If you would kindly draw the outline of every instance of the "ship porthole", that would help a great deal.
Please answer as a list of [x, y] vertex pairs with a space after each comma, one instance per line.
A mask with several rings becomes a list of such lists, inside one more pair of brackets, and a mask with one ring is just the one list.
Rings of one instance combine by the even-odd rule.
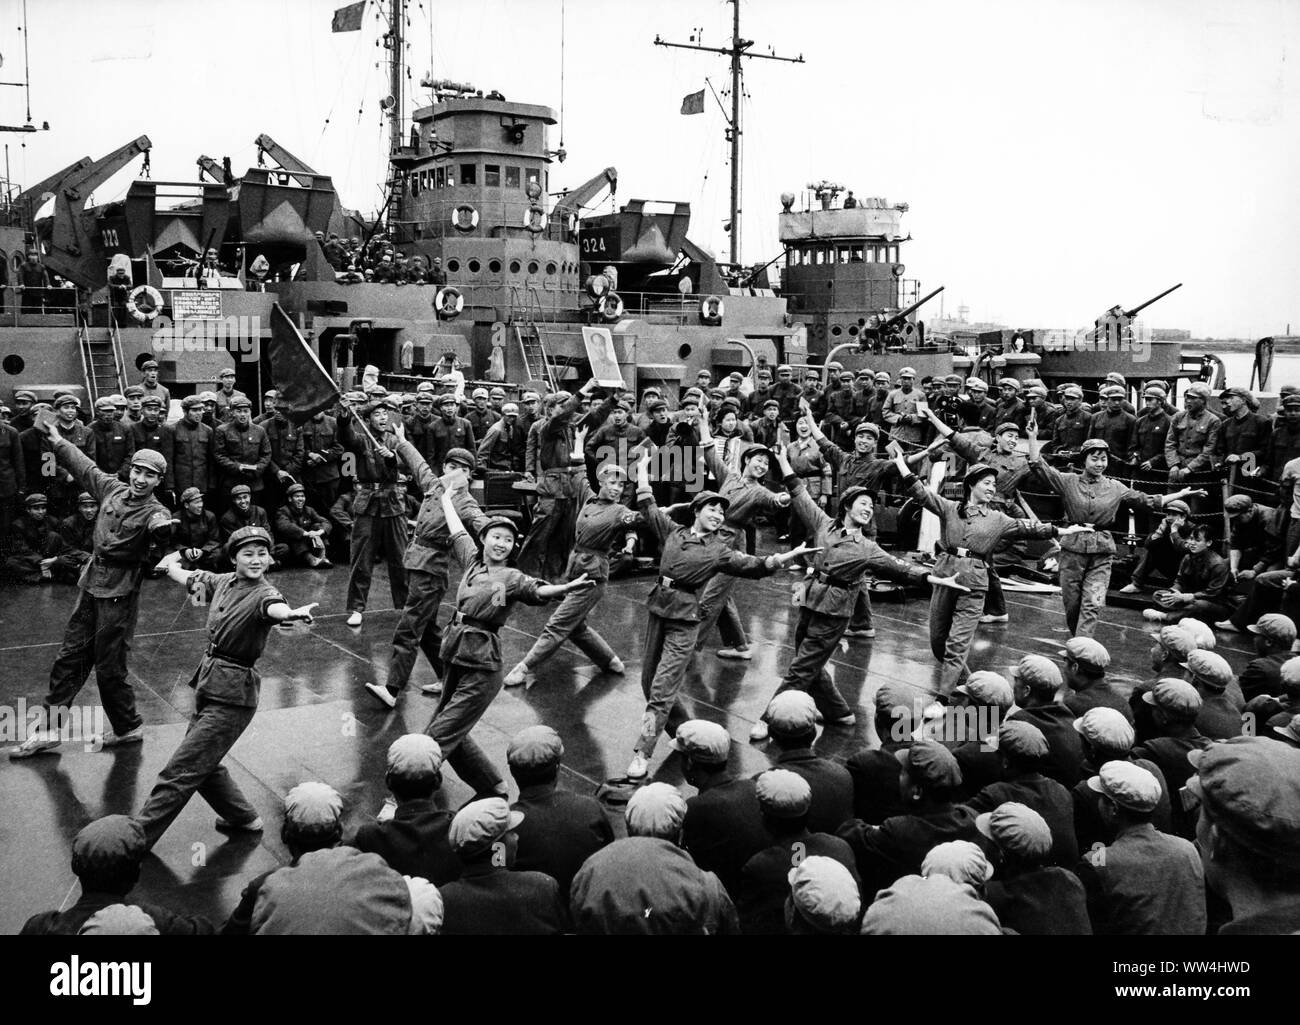
[[25, 369], [25, 360], [20, 356], [16, 354], [12, 354], [5, 357], [0, 363], [0, 367], [8, 374], [16, 376], [22, 373]]
[[493, 259], [489, 263], [489, 271], [493, 274], [500, 274], [502, 267], [501, 261]]
[[460, 270], [460, 265], [459, 261], [455, 259], [450, 259], [447, 264], [447, 270], [450, 272], [455, 273]]
[[529, 275], [536, 275], [539, 270], [539, 264], [535, 261], [531, 261], [528, 265], [528, 271]]
[[851, 337], [855, 337], [858, 335], [859, 331], [858, 327], [855, 325], [850, 325], [848, 329], [848, 333]]
[[683, 344], [678, 349], [677, 354], [679, 359], [686, 359], [692, 354], [692, 347], [688, 344]]
[[470, 273], [475, 274], [479, 273], [481, 266], [478, 260], [473, 259], [468, 262], [468, 269]]
[[546, 274], [549, 276], [554, 276], [557, 272], [557, 265], [553, 262], [549, 262], [546, 267]]
[[838, 325], [836, 325], [831, 328], [831, 334], [836, 337], [839, 337], [842, 333], [842, 328]]
[[866, 327], [866, 322], [865, 318], [859, 318], [857, 323], [859, 327]]
[[519, 261], [515, 260], [510, 262], [509, 269], [511, 274], [519, 274], [521, 270], [521, 265]]

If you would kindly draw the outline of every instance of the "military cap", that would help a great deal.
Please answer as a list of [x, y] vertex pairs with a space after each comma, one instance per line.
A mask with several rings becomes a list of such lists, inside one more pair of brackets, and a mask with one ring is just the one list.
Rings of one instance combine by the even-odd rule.
[[992, 811], [978, 815], [976, 819], [976, 827], [980, 833], [994, 841], [1000, 850], [1017, 856], [1023, 859], [1037, 860], [1046, 856], [1052, 848], [1052, 837], [1050, 828], [1040, 813], [1019, 802], [1004, 802]]
[[692, 386], [683, 393], [683, 403], [692, 400], [701, 401], [704, 397], [704, 391], [697, 387]]
[[792, 367], [787, 364], [782, 364], [777, 366], [776, 371], [778, 374], [783, 373], [792, 373]]
[[883, 381], [889, 384], [892, 380], [891, 375], [885, 370], [875, 372], [873, 380], [878, 381]]
[[147, 395], [142, 401], [142, 406], [147, 407], [162, 407], [162, 402], [161, 397], [154, 395]]
[[1203, 382], [1195, 382], [1187, 388], [1185, 395], [1197, 395], [1208, 400], [1212, 395], [1212, 391], [1209, 385]]
[[116, 408], [112, 399], [106, 395], [95, 400], [93, 408], [97, 411], [103, 410], [112, 411]]
[[981, 886], [993, 876], [994, 868], [980, 847], [968, 840], [954, 840], [941, 843], [931, 848], [925, 856], [921, 866], [921, 876], [943, 875], [958, 883], [975, 887]]
[[915, 377], [916, 373], [915, 369], [911, 367], [903, 367], [898, 373], [899, 378], [908, 377]]
[[134, 454], [129, 465], [144, 468], [160, 475], [165, 474], [167, 467], [166, 459], [157, 450], [147, 449], [141, 449]]
[[98, 505], [98, 502], [94, 495], [89, 492], [83, 491], [78, 496], [78, 505]]
[[766, 709], [765, 717], [771, 731], [787, 735], [796, 735], [815, 729], [817, 713], [815, 702], [809, 693], [797, 690], [788, 690], [775, 695]]
[[667, 410], [668, 407], [666, 401], [660, 399], [656, 399], [647, 404], [647, 412], [653, 413], [659, 410]]
[[[501, 412], [503, 416], [517, 416], [519, 412], [518, 404], [511, 402], [507, 402], [503, 404]], [[622, 403], [622, 408], [627, 408], [627, 403]]]
[[437, 389], [433, 381], [421, 380], [417, 386], [416, 390], [417, 394], [429, 393], [431, 394]]
[[809, 811], [812, 799], [811, 787], [804, 778], [788, 770], [777, 768], [761, 772], [755, 779], [756, 793], [761, 810], [774, 817], [785, 819], [802, 817]]
[[197, 394], [197, 398], [206, 404], [210, 402], [215, 404], [217, 401], [216, 393], [206, 390]]
[[274, 546], [271, 535], [267, 529], [259, 526], [248, 525], [235, 530], [231, 535], [226, 544], [226, 556], [232, 560], [239, 550], [251, 544], [261, 544], [270, 549]]
[[305, 487], [301, 484], [295, 482], [287, 488], [285, 492], [286, 498], [290, 498], [297, 494], [306, 494]]
[[544, 725], [534, 725], [521, 730], [511, 739], [506, 752], [507, 763], [512, 770], [533, 771], [548, 769], [559, 764], [564, 754], [564, 746], [558, 733], [551, 727]]
[[476, 465], [475, 457], [467, 449], [456, 447], [447, 451], [443, 458], [444, 467], [449, 462], [459, 465], [468, 470], [473, 470]]
[[490, 389], [490, 398], [500, 398], [504, 399], [506, 397], [506, 393], [505, 389], [499, 386], [496, 386]]
[[44, 494], [37, 491], [26, 496], [25, 505], [28, 508], [33, 508], [37, 506], [48, 506], [48, 497]]
[[264, 391], [264, 398], [278, 399], [280, 396], [279, 390], [272, 388]]
[[875, 423], [863, 420], [855, 427], [854, 434], [873, 434], [879, 437], [880, 429]]
[[463, 807], [454, 817], [448, 830], [448, 839], [453, 849], [462, 856], [475, 854], [489, 848], [493, 843], [518, 826], [524, 819], [524, 813], [512, 810], [504, 798], [494, 797], [471, 802]]
[[143, 398], [145, 394], [144, 388], [139, 385], [131, 385], [124, 389], [123, 395], [128, 399], [135, 398]]
[[239, 484], [232, 487], [230, 491], [230, 496], [233, 498], [243, 495], [251, 496], [252, 492], [249, 486], [244, 484]]
[[411, 919], [407, 935], [436, 935], [441, 931], [445, 918], [445, 907], [443, 899], [436, 886], [426, 878], [404, 875], [403, 878], [408, 888], [411, 907]]
[[416, 394], [415, 401], [416, 405], [421, 405], [432, 406], [435, 401], [435, 397], [431, 391], [421, 391]]
[[55, 398], [53, 404], [54, 408], [58, 409], [67, 405], [71, 405], [80, 409], [80, 401], [77, 396], [68, 393], [64, 393]]
[[1124, 388], [1115, 385], [1111, 385], [1100, 388], [1099, 395], [1104, 398], [1118, 398], [1123, 399], [1126, 393]]
[[1076, 385], [1068, 385], [1061, 391], [1061, 395], [1065, 397], [1082, 399], [1084, 396], [1082, 389]]
[[995, 912], [986, 902], [976, 897], [970, 887], [960, 884], [940, 873], [924, 878], [917, 875], [904, 875], [879, 892], [864, 914], [861, 929], [861, 935], [1003, 935]]
[[1231, 514], [1239, 514], [1248, 510], [1253, 506], [1253, 501], [1249, 496], [1238, 494], [1229, 497], [1223, 504], [1224, 510]]
[[726, 393], [723, 389], [716, 387], [710, 389], [709, 394], [709, 398], [720, 399], [725, 398]]
[[863, 378], [870, 379], [874, 377], [873, 372], [868, 368], [864, 368], [856, 371], [855, 377], [861, 379]]
[[854, 486], [845, 490], [838, 503], [838, 513], [841, 518], [849, 510], [858, 498], [864, 496], [871, 498], [871, 493], [869, 489], [859, 486]]
[[1293, 619], [1283, 614], [1270, 613], [1263, 616], [1254, 624], [1247, 627], [1251, 633], [1264, 636], [1276, 644], [1288, 648], [1293, 644], [1297, 636], [1297, 629]]
[[1292, 394], [1286, 396], [1281, 403], [1284, 408], [1300, 408], [1300, 394]]
[[1019, 434], [1021, 429], [1018, 424], [1008, 421], [998, 425], [993, 433], [997, 436], [1009, 431]]
[[1300, 747], [1300, 714], [1292, 716], [1285, 726], [1281, 725], [1273, 727], [1274, 733], [1286, 741]]
[[988, 391], [988, 384], [983, 380], [977, 377], [971, 377], [966, 379], [965, 383], [967, 390], [984, 391]]
[[521, 534], [520, 526], [508, 517], [500, 515], [489, 517], [480, 528], [477, 535], [480, 540], [484, 539], [488, 531], [494, 528], [502, 528], [509, 529], [514, 535], [517, 541]]
[[1059, 668], [1049, 659], [1043, 655], [1023, 655], [1016, 668], [1015, 673], [1018, 680], [1031, 690], [1042, 692], [1053, 692], [1059, 689], [1063, 681]]
[[181, 504], [186, 504], [195, 499], [204, 497], [202, 491], [196, 487], [192, 486], [184, 489], [180, 497]]
[[15, 402], [26, 401], [33, 403], [37, 402], [38, 398], [35, 392], [25, 389], [20, 389], [15, 391], [14, 396]]
[[1191, 635], [1196, 642], [1198, 649], [1213, 650], [1217, 645], [1217, 639], [1213, 630], [1207, 623], [1193, 617], [1185, 617], [1177, 623], [1184, 631]]
[[1223, 390], [1220, 395], [1220, 400], [1225, 400], [1230, 396], [1235, 396], [1240, 398], [1251, 405], [1255, 401], [1253, 393], [1248, 389], [1242, 386], [1233, 386]]
[[471, 396], [472, 399], [478, 399], [480, 396], [486, 399], [490, 398], [490, 394], [487, 389], [480, 387], [473, 389]]
[[366, 386], [363, 390], [367, 398], [372, 401], [379, 400], [387, 397], [389, 393], [387, 389], [382, 384], [374, 383]]
[[1300, 752], [1266, 737], [1236, 737], [1190, 753], [1188, 757], [1197, 773], [1188, 780], [1188, 789], [1197, 795], [1214, 826], [1245, 849], [1268, 860], [1292, 868], [1300, 864], [1300, 789], [1295, 784], [1300, 775]]
[[599, 467], [596, 472], [597, 481], [603, 481], [607, 478], [617, 478], [621, 480], [627, 480], [629, 476], [627, 470], [617, 463], [611, 460], [606, 462]]
[[440, 407], [448, 405], [458, 405], [459, 401], [453, 392], [446, 392], [436, 397], [435, 404]]
[[730, 736], [721, 725], [704, 720], [689, 720], [679, 726], [672, 741], [672, 749], [689, 755], [696, 761], [711, 764], [726, 764], [730, 750]]
[[322, 827], [338, 823], [342, 815], [343, 803], [341, 796], [332, 786], [319, 781], [305, 781], [292, 788], [285, 797], [284, 808], [286, 822], [302, 828]]
[[1203, 702], [1200, 694], [1193, 685], [1183, 680], [1165, 678], [1157, 681], [1153, 688], [1142, 693], [1142, 699], [1145, 703], [1182, 719], [1194, 719], [1199, 712]]
[[620, 400], [611, 405], [611, 411], [621, 411], [629, 413], [631, 412], [631, 407], [628, 402]]
[[1118, 806], [1140, 813], [1148, 813], [1154, 810], [1161, 798], [1162, 790], [1160, 783], [1150, 771], [1128, 761], [1116, 760], [1104, 763], [1098, 773], [1087, 780], [1087, 784], [1090, 789], [1107, 797]]
[[742, 382], [744, 379], [744, 375], [737, 371], [733, 371], [728, 375], [728, 379], [738, 382]]
[[204, 401], [200, 395], [191, 395], [183, 398], [180, 403], [183, 411], [188, 411], [189, 409], [202, 406]]
[[8, 405], [0, 404], [0, 415], [8, 416], [12, 414], [12, 410]]
[[140, 861], [148, 850], [144, 830], [137, 821], [125, 815], [109, 815], [90, 822], [76, 834], [72, 846], [72, 865], [74, 873], [100, 872], [126, 866]]
[[841, 383], [850, 383], [856, 378], [852, 371], [842, 371], [836, 376]]
[[948, 374], [943, 379], [943, 384], [950, 385], [961, 386], [963, 383], [963, 378], [957, 374]]
[[1009, 377], [1004, 377], [998, 381], [998, 388], [1010, 387], [1018, 393], [1022, 390], [1022, 386], [1019, 380]]
[[999, 727], [997, 737], [999, 751], [1016, 758], [1031, 760], [1041, 760], [1049, 754], [1049, 747], [1045, 736], [1038, 727], [1026, 721], [1017, 719], [1009, 719], [1002, 722]]
[[1080, 451], [1085, 455], [1090, 452], [1095, 451], [1103, 451], [1109, 455], [1110, 449], [1108, 443], [1102, 439], [1098, 438], [1092, 438], [1084, 441], [1080, 447]]
[[1119, 710], [1110, 707], [1098, 706], [1087, 710], [1083, 715], [1073, 720], [1073, 728], [1094, 747], [1110, 752], [1128, 752], [1135, 742], [1135, 732], [1133, 726]]
[[638, 789], [630, 799], [625, 810], [625, 818], [630, 836], [674, 836], [680, 829], [686, 815], [686, 802], [675, 788], [664, 782], [654, 782]]
[[705, 505], [716, 503], [721, 504], [724, 511], [730, 506], [730, 502], [728, 498], [716, 492], [706, 490], [699, 493], [690, 501], [690, 508], [692, 512], [696, 512]]
[[1026, 390], [1029, 394], [1045, 398], [1049, 395], [1048, 390], [1041, 382], [1036, 382], [1028, 387]]
[[1214, 651], [1199, 649], [1189, 654], [1182, 666], [1194, 676], [1193, 683], [1200, 682], [1213, 691], [1223, 691], [1235, 678], [1228, 661]]
[[406, 397], [399, 393], [386, 395], [379, 404], [392, 411], [400, 412], [403, 406], [404, 402], [409, 402]]
[[1092, 637], [1078, 636], [1069, 639], [1065, 645], [1066, 658], [1075, 661], [1099, 671], [1104, 671], [1111, 664], [1111, 657], [1106, 648]]
[[952, 789], [962, 784], [962, 771], [952, 752], [936, 741], [923, 740], [896, 751], [896, 758], [912, 778], [920, 781], [927, 788]]
[[220, 370], [218, 374], [218, 379], [223, 379], [227, 377], [236, 377], [235, 369], [226, 367]]
[[982, 670], [971, 673], [968, 679], [953, 689], [968, 696], [980, 705], [995, 706], [1005, 710], [1010, 707], [1014, 700], [1011, 684], [1001, 674]]
[[153, 917], [139, 906], [119, 903], [103, 907], [85, 920], [78, 930], [77, 935], [109, 935], [120, 936], [143, 935], [161, 935]]
[[861, 912], [861, 898], [858, 886], [849, 870], [834, 858], [813, 854], [805, 858], [787, 874], [791, 903], [798, 916], [818, 931], [826, 933], [841, 933], [854, 927]]
[[973, 485], [976, 481], [985, 476], [991, 475], [996, 476], [997, 470], [993, 467], [985, 463], [975, 463], [968, 468], [963, 478], [963, 482], [968, 485]]
[[230, 400], [228, 405], [231, 410], [243, 408], [246, 409], [251, 409], [251, 401], [247, 396], [241, 395], [237, 395]]
[[771, 451], [765, 446], [761, 444], [752, 444], [745, 448], [740, 457], [740, 464], [743, 469], [753, 457], [760, 455], [771, 458]]
[[405, 779], [422, 779], [433, 775], [441, 769], [444, 759], [440, 745], [425, 733], [409, 733], [397, 738], [388, 746], [386, 757], [386, 773]]
[[1167, 397], [1168, 391], [1166, 387], [1160, 382], [1149, 382], [1144, 387], [1143, 394], [1146, 396], [1155, 397], [1162, 400]]
[[1159, 631], [1151, 635], [1156, 640], [1170, 653], [1181, 657], [1181, 661], [1198, 647], [1195, 638], [1178, 624], [1168, 624], [1161, 627]]
[[1180, 499], [1163, 503], [1163, 510], [1167, 513], [1180, 513], [1184, 515], [1191, 515], [1191, 510], [1187, 503]]
[[1105, 380], [1122, 386], [1126, 386], [1126, 379], [1123, 375], [1116, 371], [1106, 373]]

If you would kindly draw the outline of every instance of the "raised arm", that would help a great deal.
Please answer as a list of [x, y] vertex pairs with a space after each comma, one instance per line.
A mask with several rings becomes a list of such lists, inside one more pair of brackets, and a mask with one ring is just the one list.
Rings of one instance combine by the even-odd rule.
[[789, 504], [805, 525], [809, 536], [816, 538], [824, 528], [833, 522], [832, 518], [817, 505], [809, 495], [806, 487], [795, 475], [789, 463], [784, 449], [779, 449], [776, 456], [778, 465], [787, 488]]

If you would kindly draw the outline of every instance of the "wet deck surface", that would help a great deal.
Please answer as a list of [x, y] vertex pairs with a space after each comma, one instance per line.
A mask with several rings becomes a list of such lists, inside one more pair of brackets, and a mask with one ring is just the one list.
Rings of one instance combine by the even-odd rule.
[[[301, 780], [323, 780], [345, 797], [345, 836], [378, 810], [386, 794], [383, 778], [386, 747], [399, 734], [424, 729], [436, 703], [417, 691], [433, 674], [421, 656], [408, 691], [391, 712], [362, 689], [365, 682], [385, 680], [396, 616], [390, 604], [385, 571], [377, 568], [366, 619], [358, 630], [345, 626], [346, 568], [331, 571], [293, 570], [272, 577], [292, 603], [320, 602], [316, 625], [275, 631], [259, 664], [263, 679], [260, 710], [226, 763], [267, 824], [261, 837], [228, 838], [214, 829], [214, 812], [199, 798], [193, 799], [147, 859], [136, 896], [224, 922], [247, 878], [288, 861], [279, 837], [282, 796]], [[95, 752], [69, 742], [56, 753], [17, 763], [0, 756], [0, 934], [14, 934], [32, 913], [71, 904], [79, 889], [69, 866], [72, 837], [84, 824], [102, 815], [136, 813], [182, 735], [194, 702], [187, 682], [205, 646], [204, 610], [191, 605], [182, 589], [166, 580], [146, 581], [130, 670], [147, 736], [144, 744]], [[626, 769], [643, 707], [639, 680], [648, 578], [616, 580], [591, 621], [628, 664], [625, 677], [602, 674], [568, 646], [539, 671], [537, 686], [502, 691], [474, 735], [504, 769], [508, 738], [525, 726], [543, 722], [559, 730], [566, 747], [562, 785], [587, 794]], [[733, 739], [733, 769], [752, 774], [770, 765], [766, 746], [747, 743], [748, 729], [761, 714], [791, 656], [796, 613], [790, 602], [791, 573], [739, 584], [735, 594], [756, 655], [750, 663], [718, 660], [711, 643], [689, 674], [684, 695], [697, 716], [725, 724]], [[842, 693], [860, 709], [857, 727], [824, 730], [816, 744], [821, 754], [839, 757], [877, 741], [870, 720], [874, 690], [883, 682], [927, 688], [932, 675], [925, 600], [875, 603], [877, 638], [845, 640], [831, 667]], [[72, 587], [49, 586], [0, 589], [0, 704], [39, 703], [75, 593]], [[1054, 656], [1067, 636], [1059, 596], [1007, 593], [1012, 623], [980, 627], [970, 666], [1003, 671], [1027, 652]], [[1110, 607], [1096, 636], [1113, 654], [1112, 679], [1122, 686], [1149, 676], [1149, 638], [1136, 610]], [[544, 622], [548, 609], [519, 606], [501, 636], [507, 668], [525, 653]], [[650, 778], [681, 784], [680, 762], [661, 739]], [[448, 766], [439, 802], [454, 809], [471, 795]], [[1247, 659], [1248, 639], [1221, 634], [1220, 649], [1239, 672]], [[93, 677], [79, 700], [90, 707], [99, 703]]]

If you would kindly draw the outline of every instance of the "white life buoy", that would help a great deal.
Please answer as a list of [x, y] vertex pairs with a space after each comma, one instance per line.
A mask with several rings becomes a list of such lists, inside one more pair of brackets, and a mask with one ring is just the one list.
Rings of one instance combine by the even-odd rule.
[[525, 213], [522, 226], [527, 230], [535, 234], [543, 232], [547, 225], [547, 213], [540, 205], [531, 205]]
[[703, 323], [710, 325], [721, 325], [724, 313], [724, 302], [719, 296], [709, 295], [702, 300], [700, 306], [700, 318]]
[[584, 287], [588, 295], [594, 299], [599, 299], [607, 293], [611, 288], [611, 282], [603, 275], [598, 274], [589, 276], [584, 283]]
[[464, 298], [460, 291], [452, 286], [445, 286], [436, 293], [433, 305], [439, 319], [453, 319], [462, 312], [464, 304]]
[[473, 230], [479, 225], [479, 215], [476, 209], [468, 204], [461, 204], [452, 211], [452, 224], [455, 229], [462, 232], [468, 232]]
[[158, 290], [146, 284], [137, 287], [129, 293], [125, 303], [127, 311], [137, 323], [148, 323], [153, 321], [160, 313], [163, 303], [163, 298]]
[[602, 317], [608, 322], [614, 322], [620, 320], [624, 314], [624, 303], [617, 293], [610, 291], [600, 299], [597, 308]]

